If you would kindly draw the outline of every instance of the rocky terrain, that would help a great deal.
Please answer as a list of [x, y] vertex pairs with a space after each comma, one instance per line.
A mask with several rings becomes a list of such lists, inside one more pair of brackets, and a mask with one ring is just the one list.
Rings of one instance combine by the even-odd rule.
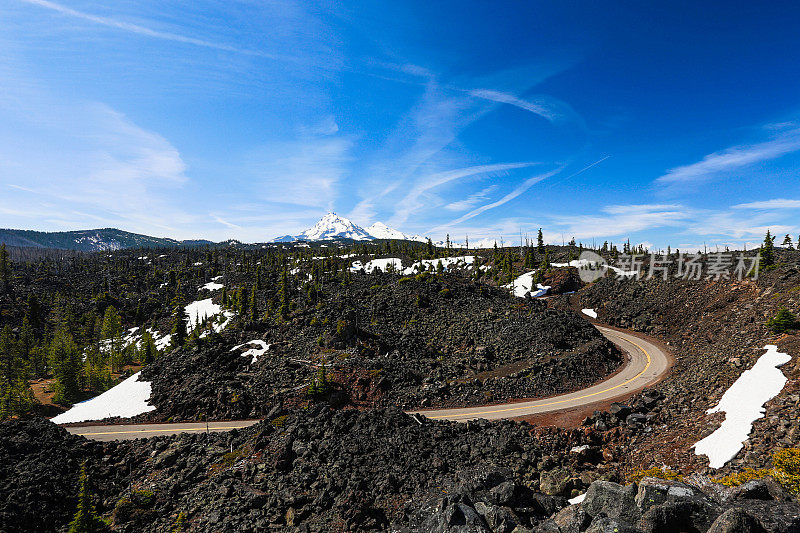
[[796, 255], [787, 254], [785, 263], [779, 268], [761, 273], [757, 280], [708, 280], [690, 281], [677, 279], [619, 280], [608, 276], [583, 289], [580, 294], [580, 307], [597, 309], [599, 321], [651, 334], [665, 341], [678, 355], [672, 376], [657, 387], [665, 396], [664, 407], [654, 422], [664, 428], [646, 441], [638, 444], [639, 452], [631, 457], [631, 464], [640, 467], [643, 460], [652, 466], [669, 465], [674, 468], [703, 471], [705, 458], [695, 456], [690, 446], [719, 427], [720, 415], [706, 415], [705, 411], [714, 406], [732, 383], [764, 353], [763, 345], [772, 344], [792, 356], [792, 360], [781, 369], [789, 379], [782, 393], [768, 403], [766, 416], [755, 423], [753, 433], [740, 454], [727, 465], [725, 469], [739, 469], [745, 466], [764, 466], [775, 446], [796, 446], [799, 442], [796, 411], [800, 373], [797, 335], [775, 335], [764, 324], [782, 307], [797, 313], [800, 309], [800, 271], [795, 265]]
[[[153, 381], [151, 403], [159, 408], [149, 416], [156, 419], [236, 418], [261, 416], [274, 400], [305, 395], [309, 382], [316, 377], [323, 362], [341, 403], [370, 407], [396, 405], [403, 408], [478, 404], [557, 393], [584, 387], [613, 372], [622, 360], [619, 351], [596, 330], [570, 310], [550, 309], [544, 301], [514, 299], [505, 291], [451, 275], [427, 275], [402, 278], [393, 274], [353, 274], [348, 285], [332, 284], [320, 295], [317, 304], [294, 312], [286, 322], [261, 321], [230, 329], [166, 355], [145, 369], [142, 378]], [[231, 348], [258, 339], [268, 344], [270, 349], [254, 362]]]

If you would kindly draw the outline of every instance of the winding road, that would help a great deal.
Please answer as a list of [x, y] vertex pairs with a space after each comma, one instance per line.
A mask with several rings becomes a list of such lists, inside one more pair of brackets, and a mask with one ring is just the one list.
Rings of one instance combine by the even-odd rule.
[[[422, 415], [430, 419], [443, 420], [466, 421], [480, 418], [487, 419], [500, 419], [542, 414], [583, 407], [628, 396], [660, 381], [668, 372], [671, 366], [671, 357], [655, 343], [637, 335], [595, 324], [600, 332], [619, 347], [628, 355], [628, 361], [622, 369], [605, 380], [585, 389], [548, 398], [478, 407], [417, 411], [409, 413]], [[65, 428], [71, 433], [99, 441], [126, 440], [186, 432], [223, 431], [250, 426], [261, 420], [245, 420], [225, 422], [156, 424], [79, 426]]]

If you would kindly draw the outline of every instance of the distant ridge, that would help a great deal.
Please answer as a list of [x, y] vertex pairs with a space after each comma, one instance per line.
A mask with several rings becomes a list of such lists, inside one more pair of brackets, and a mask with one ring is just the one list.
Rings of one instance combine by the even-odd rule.
[[214, 245], [213, 241], [201, 240], [194, 240], [180, 241], [174, 239], [153, 237], [129, 232], [113, 228], [97, 229], [60, 232], [45, 232], [30, 230], [6, 229], [0, 229], [0, 243], [9, 246], [33, 248], [44, 248], [90, 252], [99, 251], [111, 251], [132, 248], [156, 247], [160, 248], [183, 247], [192, 247]]

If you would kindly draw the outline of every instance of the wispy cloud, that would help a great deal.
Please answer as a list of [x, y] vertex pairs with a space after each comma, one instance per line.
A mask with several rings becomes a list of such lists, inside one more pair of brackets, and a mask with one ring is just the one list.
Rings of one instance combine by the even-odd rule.
[[670, 169], [667, 173], [657, 179], [658, 183], [667, 185], [682, 184], [694, 184], [707, 181], [725, 172], [731, 172], [750, 165], [778, 158], [784, 155], [800, 150], [800, 129], [794, 129], [779, 135], [771, 140], [755, 144], [735, 146], [706, 155], [701, 161], [691, 164]]
[[74, 17], [101, 25], [148, 37], [187, 44], [223, 51], [267, 58], [286, 60], [285, 56], [278, 56], [254, 50], [246, 49], [187, 36], [171, 32], [155, 30], [141, 25], [118, 20], [114, 18], [96, 15], [77, 10], [48, 0], [21, 0], [27, 3], [55, 11], [64, 15]]
[[800, 200], [788, 199], [770, 199], [772, 200], [750, 202], [739, 204], [732, 206], [735, 209], [800, 209]]
[[422, 178], [417, 183], [399, 203], [390, 223], [397, 225], [405, 223], [411, 214], [423, 206], [425, 204], [419, 200], [426, 192], [451, 182], [467, 177], [481, 175], [490, 175], [494, 176], [505, 175], [506, 171], [533, 166], [534, 162], [517, 162], [474, 166], [446, 171]]
[[268, 202], [317, 207], [323, 209], [332, 209], [338, 194], [338, 185], [348, 172], [348, 164], [353, 160], [350, 151], [354, 141], [350, 138], [345, 136], [324, 136], [322, 137], [305, 137], [291, 141], [274, 142], [252, 152], [246, 159], [244, 166], [244, 173], [254, 187], [260, 200]]
[[554, 170], [528, 178], [513, 190], [498, 200], [475, 209], [452, 221], [434, 228], [429, 231], [432, 233], [439, 231], [445, 228], [458, 225], [487, 211], [503, 205], [519, 196], [536, 184], [562, 171], [564, 166], [562, 166]]
[[658, 204], [637, 204], [635, 205], [614, 205], [603, 207], [601, 215], [557, 215], [549, 217], [555, 224], [563, 229], [565, 233], [578, 239], [626, 236], [635, 232], [650, 229], [684, 225], [691, 220], [693, 213], [688, 209], [680, 205]]
[[465, 199], [453, 202], [444, 206], [444, 209], [451, 211], [462, 211], [473, 207], [481, 202], [489, 199], [489, 195], [499, 187], [496, 185], [491, 185], [471, 195], [470, 195]]
[[474, 97], [499, 103], [509, 104], [543, 117], [549, 121], [554, 122], [564, 119], [566, 116], [566, 111], [563, 103], [557, 103], [553, 98], [540, 96], [526, 100], [517, 97], [513, 95], [499, 91], [487, 89], [475, 89], [469, 91], [469, 94]]

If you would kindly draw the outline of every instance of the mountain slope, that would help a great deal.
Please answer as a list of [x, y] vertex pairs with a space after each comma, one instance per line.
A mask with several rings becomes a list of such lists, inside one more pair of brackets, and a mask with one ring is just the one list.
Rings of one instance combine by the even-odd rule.
[[315, 225], [298, 235], [286, 235], [275, 238], [272, 242], [292, 242], [300, 240], [305, 241], [333, 240], [337, 239], [368, 240], [387, 239], [392, 240], [406, 240], [424, 242], [428, 239], [418, 235], [409, 235], [389, 227], [381, 222], [377, 222], [365, 229], [346, 218], [333, 213], [328, 213], [319, 220]]
[[5, 244], [9, 246], [43, 248], [83, 251], [110, 251], [131, 248], [154, 247], [200, 246], [214, 243], [203, 240], [183, 241], [167, 238], [161, 238], [128, 232], [113, 228], [59, 232], [43, 232], [30, 230], [0, 229], [0, 244]]

